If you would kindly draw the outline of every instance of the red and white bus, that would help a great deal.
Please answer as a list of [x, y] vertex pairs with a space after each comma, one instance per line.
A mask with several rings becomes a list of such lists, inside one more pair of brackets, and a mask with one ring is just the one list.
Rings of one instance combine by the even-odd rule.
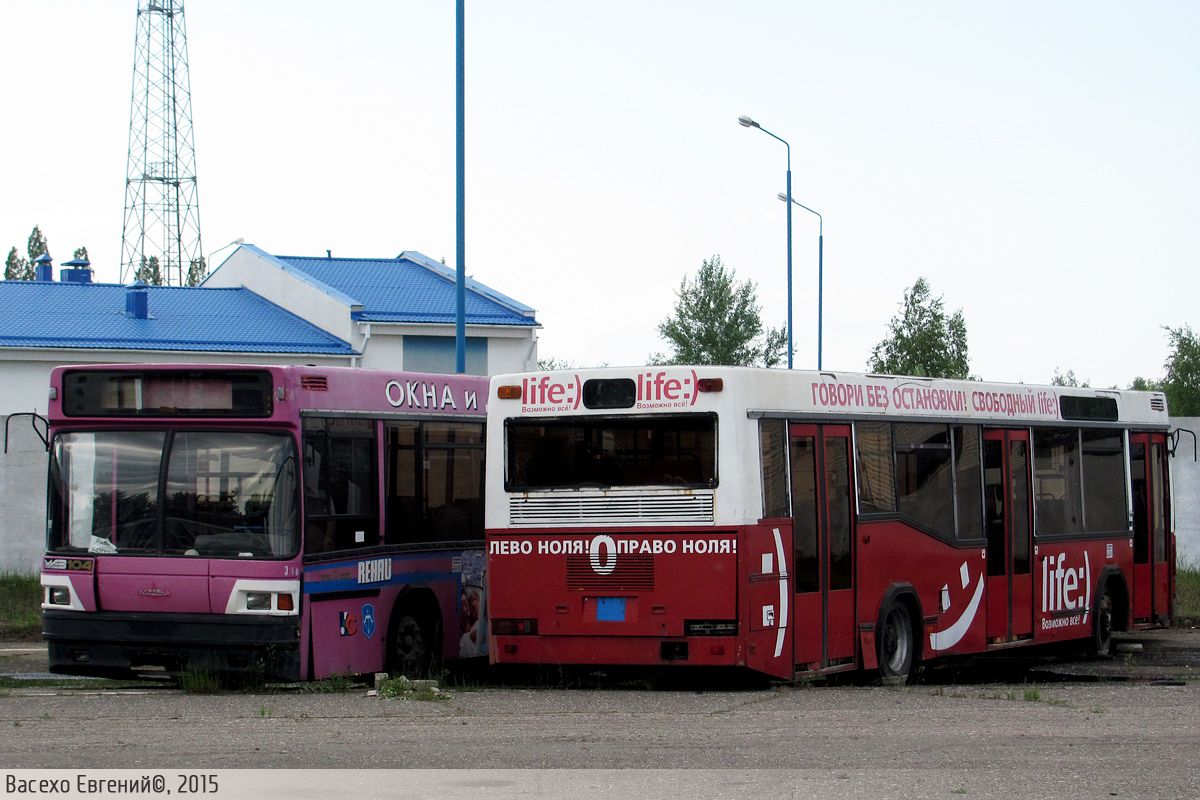
[[853, 669], [877, 670], [891, 682], [910, 680], [927, 660], [1048, 642], [1087, 639], [1095, 650], [1107, 651], [1112, 631], [1166, 625], [1172, 614], [1174, 567], [1166, 402], [1160, 393], [956, 381], [845, 373], [675, 366], [518, 374], [493, 378], [489, 408], [487, 522], [491, 660], [495, 663], [740, 666], [783, 679]]
[[426, 670], [439, 658], [483, 656], [483, 497], [486, 378], [311, 367], [177, 364], [60, 367], [51, 378], [48, 540], [42, 567], [44, 633], [52, 672], [109, 675], [164, 668], [296, 680], [362, 673]]

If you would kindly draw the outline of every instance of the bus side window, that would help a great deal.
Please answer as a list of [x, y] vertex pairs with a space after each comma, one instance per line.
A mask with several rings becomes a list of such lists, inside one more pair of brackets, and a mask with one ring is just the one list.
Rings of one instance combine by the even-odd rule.
[[377, 546], [380, 542], [375, 486], [374, 423], [366, 420], [340, 419], [312, 419], [305, 422], [305, 500], [306, 520], [305, 533], [308, 552], [315, 553]]
[[311, 516], [327, 516], [329, 512], [327, 493], [323, 487], [327, 461], [328, 435], [324, 430], [307, 431], [304, 440], [304, 490], [307, 514]]
[[763, 487], [763, 518], [786, 517], [790, 515], [787, 463], [788, 450], [785, 434], [785, 421], [781, 419], [765, 419], [760, 422], [760, 451]]

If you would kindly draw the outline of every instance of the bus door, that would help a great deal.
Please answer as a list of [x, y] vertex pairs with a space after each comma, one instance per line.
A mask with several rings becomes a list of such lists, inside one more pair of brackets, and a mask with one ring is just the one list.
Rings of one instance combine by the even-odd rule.
[[1031, 548], [1032, 533], [1031, 516], [1029, 434], [1027, 430], [984, 430], [984, 458], [985, 522], [987, 541], [987, 637], [989, 642], [1003, 642], [1031, 636], [1033, 631], [1033, 590]]
[[1167, 483], [1167, 449], [1164, 435], [1155, 433], [1135, 433], [1130, 435], [1130, 454], [1133, 506], [1134, 573], [1133, 577], [1134, 617], [1136, 621], [1152, 622], [1169, 616], [1170, 583], [1169, 498]]
[[799, 670], [811, 670], [855, 662], [855, 618], [853, 552], [854, 533], [850, 427], [846, 425], [812, 425], [792, 424], [790, 428], [792, 506], [794, 522], [795, 661]]

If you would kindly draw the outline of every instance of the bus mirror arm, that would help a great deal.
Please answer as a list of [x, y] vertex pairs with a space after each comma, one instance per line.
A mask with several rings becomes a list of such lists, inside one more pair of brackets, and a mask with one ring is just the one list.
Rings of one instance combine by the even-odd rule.
[[[42, 416], [36, 412], [20, 412], [12, 414], [7, 417], [5, 422], [4, 453], [8, 454], [9, 432], [9, 423], [13, 418], [25, 416], [30, 417], [31, 425], [35, 433], [42, 442], [46, 450], [49, 451], [48, 422], [47, 418]], [[38, 421], [42, 422], [42, 430], [38, 426]]]
[[1170, 432], [1168, 439], [1169, 444], [1168, 451], [1170, 456], [1175, 457], [1181, 434], [1186, 433], [1192, 437], [1193, 443], [1193, 462], [1197, 461], [1197, 436], [1195, 432], [1189, 429], [1177, 428]]

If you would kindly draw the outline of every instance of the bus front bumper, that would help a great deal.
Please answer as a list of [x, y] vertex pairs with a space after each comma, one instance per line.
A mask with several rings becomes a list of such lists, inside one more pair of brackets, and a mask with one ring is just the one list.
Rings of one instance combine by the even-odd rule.
[[172, 673], [192, 670], [286, 681], [300, 680], [299, 617], [199, 614], [61, 611], [47, 608], [43, 612], [43, 637], [48, 643], [49, 670], [53, 673], [98, 676], [121, 676], [136, 672], [141, 668], [160, 668]]

